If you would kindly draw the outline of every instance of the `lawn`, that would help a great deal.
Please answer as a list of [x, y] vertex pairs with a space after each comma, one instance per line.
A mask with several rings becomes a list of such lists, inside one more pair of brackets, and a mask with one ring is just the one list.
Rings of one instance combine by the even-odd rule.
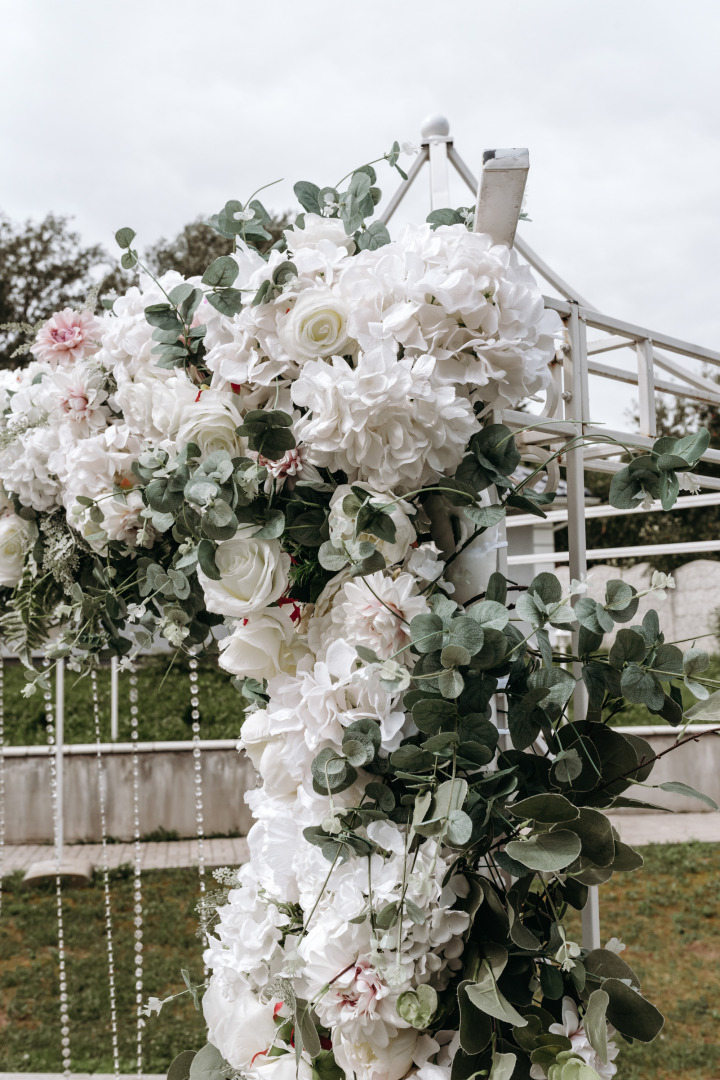
[[[623, 956], [639, 972], [645, 993], [667, 1014], [666, 1028], [654, 1044], [623, 1047], [619, 1080], [715, 1080], [720, 1074], [720, 1039], [716, 1038], [720, 1014], [720, 915], [716, 884], [720, 870], [720, 844], [655, 845], [644, 849], [646, 870], [630, 875], [619, 875], [601, 891], [602, 940], [618, 935], [628, 944]], [[16, 876], [6, 880], [0, 933], [0, 1071], [60, 1071], [54, 896], [50, 888], [35, 886], [30, 892]], [[112, 1072], [109, 1026], [102, 887], [98, 879], [89, 887], [64, 892], [73, 1071]], [[193, 870], [148, 872], [144, 877], [145, 913], [145, 995], [163, 996], [182, 988], [180, 968], [189, 967], [199, 981], [201, 969], [200, 948], [195, 933], [194, 907], [197, 897], [197, 876]], [[121, 869], [112, 879], [122, 1072], [134, 1070], [134, 1036], [132, 954], [132, 879]], [[186, 996], [146, 1021], [144, 1071], [162, 1073], [178, 1050], [203, 1044], [203, 1022]]]

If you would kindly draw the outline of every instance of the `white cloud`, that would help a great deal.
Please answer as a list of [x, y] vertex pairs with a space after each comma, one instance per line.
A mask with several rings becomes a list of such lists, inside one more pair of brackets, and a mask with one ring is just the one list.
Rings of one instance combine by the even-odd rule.
[[[524, 235], [552, 266], [601, 308], [615, 315], [711, 346], [720, 340], [720, 315], [715, 301], [715, 253], [720, 243], [715, 180], [720, 169], [716, 48], [720, 10], [700, 0], [687, 0], [681, 9], [669, 0], [607, 0], [602, 5], [564, 0], [447, 0], [366, 0], [361, 6], [326, 0], [279, 0], [263, 5], [240, 0], [104, 0], [23, 0], [1, 0], [4, 39], [0, 125], [2, 210], [15, 219], [51, 211], [73, 214], [87, 239], [110, 243], [115, 228], [130, 223], [148, 243], [270, 180], [287, 178], [266, 196], [269, 206], [290, 207], [293, 179], [334, 182], [349, 168], [383, 152], [394, 138], [416, 140], [422, 117], [438, 110], [449, 116], [458, 149], [476, 171], [486, 146], [527, 145], [532, 163], [528, 208], [534, 223], [522, 226]], [[423, 217], [427, 207], [421, 187], [403, 212]], [[385, 172], [380, 179], [388, 191], [396, 182]]]

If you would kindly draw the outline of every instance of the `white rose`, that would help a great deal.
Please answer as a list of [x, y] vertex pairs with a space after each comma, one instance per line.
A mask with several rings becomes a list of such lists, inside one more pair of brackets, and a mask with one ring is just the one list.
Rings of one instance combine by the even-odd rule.
[[22, 576], [25, 554], [29, 540], [29, 529], [30, 523], [11, 513], [0, 518], [0, 586], [15, 588]]
[[285, 608], [272, 608], [259, 613], [255, 613], [238, 625], [230, 636], [219, 642], [221, 653], [218, 662], [220, 667], [233, 674], [258, 680], [269, 679], [281, 673], [294, 674], [298, 661], [307, 650], [295, 631], [290, 615]]
[[297, 1065], [294, 1052], [278, 1056], [269, 1057], [265, 1055], [257, 1058], [252, 1069], [246, 1070], [246, 1074], [249, 1080], [311, 1080], [314, 1072], [308, 1062], [303, 1057]]
[[198, 569], [198, 577], [204, 590], [206, 605], [209, 611], [230, 617], [243, 618], [274, 603], [287, 588], [290, 557], [282, 551], [278, 541], [252, 538], [253, 526], [246, 526], [231, 539], [219, 543], [215, 558], [217, 568], [221, 576], [219, 580], [212, 580]]
[[233, 400], [234, 395], [220, 390], [207, 389], [198, 394], [194, 400], [185, 406], [180, 416], [176, 439], [178, 446], [183, 446], [191, 442], [199, 446], [203, 459], [218, 450], [225, 450], [233, 457], [240, 455], [244, 449], [244, 443], [240, 436], [236, 436], [236, 430], [244, 421]]
[[286, 351], [294, 358], [311, 359], [343, 354], [354, 350], [355, 344], [348, 335], [347, 324], [349, 309], [345, 299], [326, 287], [320, 286], [301, 292], [291, 311], [279, 322], [278, 335]]
[[273, 1017], [273, 1005], [262, 1004], [250, 989], [239, 989], [233, 997], [225, 997], [221, 988], [216, 980], [212, 980], [202, 999], [204, 1016], [208, 1027], [208, 1039], [220, 1052], [226, 1061], [235, 1069], [244, 1069], [249, 1066], [256, 1055], [265, 1053], [274, 1040], [276, 1029]]
[[[413, 509], [408, 502], [401, 500], [394, 504], [389, 516], [397, 528], [394, 542], [385, 541], [366, 533], [360, 534], [356, 539], [372, 542], [385, 558], [388, 565], [393, 565], [403, 560], [409, 548], [417, 539], [415, 529], [406, 512]], [[352, 540], [355, 532], [355, 520], [343, 511], [344, 498], [351, 493], [351, 485], [342, 485], [336, 489], [330, 503], [329, 525], [331, 542], [338, 547], [342, 547], [342, 542]], [[371, 494], [371, 506], [386, 506], [394, 501], [393, 494], [378, 494], [365, 482], [357, 482], [352, 486], [361, 488]]]

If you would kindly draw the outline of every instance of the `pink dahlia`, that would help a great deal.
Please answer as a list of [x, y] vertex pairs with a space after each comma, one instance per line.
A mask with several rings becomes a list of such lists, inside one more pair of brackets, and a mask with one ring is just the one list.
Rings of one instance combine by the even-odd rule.
[[102, 323], [88, 311], [77, 311], [66, 307], [63, 311], [54, 313], [42, 327], [31, 350], [38, 360], [50, 363], [54, 370], [58, 363], [65, 364], [81, 360], [98, 349]]

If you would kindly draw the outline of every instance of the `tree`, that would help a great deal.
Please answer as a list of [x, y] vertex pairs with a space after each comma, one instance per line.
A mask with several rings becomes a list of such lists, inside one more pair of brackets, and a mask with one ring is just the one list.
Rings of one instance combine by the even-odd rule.
[[0, 367], [15, 367], [25, 362], [23, 356], [12, 357], [16, 349], [31, 340], [33, 335], [20, 329], [20, 324], [34, 325], [66, 306], [82, 306], [95, 285], [105, 292], [112, 287], [125, 290], [128, 281], [101, 245], [83, 246], [80, 235], [71, 228], [67, 217], [50, 213], [41, 222], [14, 223], [4, 215], [0, 215], [0, 324], [17, 324], [0, 330]]
[[[78, 232], [73, 230], [67, 217], [50, 213], [40, 222], [27, 221], [19, 225], [0, 213], [0, 368], [19, 366], [27, 362], [27, 350], [15, 356], [16, 350], [31, 343], [35, 326], [65, 306], [78, 307], [85, 305], [95, 288], [99, 300], [113, 292], [124, 293], [138, 275], [121, 271], [115, 254], [109, 254], [100, 244], [84, 245]], [[186, 226], [172, 239], [162, 238], [147, 249], [143, 261], [157, 275], [172, 269], [186, 277], [201, 276], [212, 261], [232, 250], [232, 243], [199, 218]], [[278, 215], [265, 225], [272, 237], [261, 250], [266, 251], [279, 240], [291, 221], [287, 215]]]

